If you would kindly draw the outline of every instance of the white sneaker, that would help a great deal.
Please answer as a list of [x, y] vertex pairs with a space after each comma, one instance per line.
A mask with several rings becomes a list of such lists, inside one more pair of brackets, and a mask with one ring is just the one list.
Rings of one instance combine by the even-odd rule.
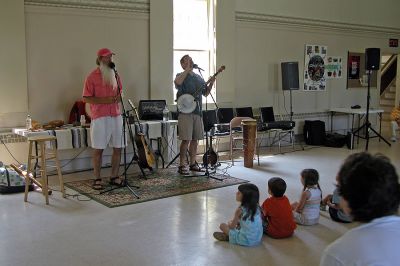
[[389, 139], [393, 142], [396, 142], [397, 140], [397, 138], [395, 137], [391, 137], [391, 139]]

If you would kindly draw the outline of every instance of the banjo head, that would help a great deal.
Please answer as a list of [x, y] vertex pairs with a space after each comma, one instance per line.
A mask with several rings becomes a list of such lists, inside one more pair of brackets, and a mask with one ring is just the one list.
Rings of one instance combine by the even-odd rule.
[[189, 94], [183, 94], [178, 98], [177, 105], [179, 111], [183, 113], [192, 113], [196, 108], [196, 104], [197, 104], [193, 96]]

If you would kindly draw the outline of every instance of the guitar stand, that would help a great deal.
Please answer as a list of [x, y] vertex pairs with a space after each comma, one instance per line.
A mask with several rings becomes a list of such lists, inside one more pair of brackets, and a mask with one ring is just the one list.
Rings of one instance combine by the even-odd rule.
[[[214, 179], [219, 181], [223, 181], [225, 179], [214, 177], [216, 176], [211, 175], [210, 171], [209, 170], [209, 162], [208, 164], [209, 158], [209, 151], [208, 153], [209, 147], [208, 136], [210, 133], [211, 132], [206, 132], [206, 150], [205, 157], [206, 155], [205, 166], [206, 172], [202, 175], [197, 175], [199, 176], [203, 176], [205, 177]], [[216, 167], [213, 169], [215, 170], [214, 173], [216, 172]], [[207, 110], [207, 103], [206, 105], [206, 112]], [[207, 117], [206, 118], [207, 120]]]

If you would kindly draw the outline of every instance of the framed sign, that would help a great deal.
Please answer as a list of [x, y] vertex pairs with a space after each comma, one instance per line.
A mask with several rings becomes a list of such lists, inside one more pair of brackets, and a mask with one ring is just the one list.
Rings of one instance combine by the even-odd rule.
[[[368, 78], [367, 73], [365, 67], [365, 53], [348, 52], [347, 63], [347, 88], [359, 88], [368, 86]], [[377, 71], [372, 71], [371, 78], [371, 87], [377, 87]]]

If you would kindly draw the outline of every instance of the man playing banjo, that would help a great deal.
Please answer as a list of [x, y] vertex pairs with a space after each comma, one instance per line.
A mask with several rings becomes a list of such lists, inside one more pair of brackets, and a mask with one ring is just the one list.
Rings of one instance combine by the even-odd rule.
[[192, 58], [188, 55], [184, 55], [180, 60], [181, 67], [185, 70], [182, 72], [177, 74], [174, 81], [177, 92], [177, 99], [184, 94], [189, 94], [194, 97], [196, 104], [196, 108], [190, 113], [182, 113], [179, 109], [178, 123], [179, 137], [181, 141], [180, 150], [180, 165], [178, 169], [178, 172], [183, 175], [189, 174], [186, 164], [186, 153], [189, 146], [189, 171], [202, 171], [195, 160], [197, 152], [198, 140], [203, 139], [202, 103], [202, 95], [208, 96], [215, 81], [215, 77], [210, 78], [207, 84], [201, 76], [193, 72], [193, 63]]

